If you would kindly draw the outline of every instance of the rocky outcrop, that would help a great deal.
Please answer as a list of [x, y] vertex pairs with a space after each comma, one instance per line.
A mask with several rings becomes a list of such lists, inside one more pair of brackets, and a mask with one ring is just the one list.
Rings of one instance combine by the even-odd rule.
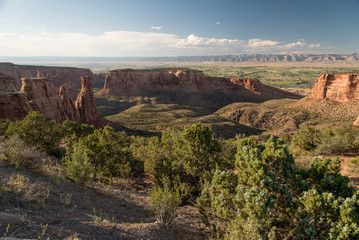
[[65, 86], [60, 86], [59, 92], [59, 96], [62, 102], [65, 116], [65, 119], [75, 121], [79, 123], [81, 123], [81, 118], [78, 110], [77, 110], [74, 102], [67, 91]]
[[21, 78], [30, 78], [36, 76], [45, 77], [52, 81], [57, 90], [61, 85], [65, 86], [73, 97], [73, 92], [75, 92], [75, 98], [77, 93], [77, 88], [81, 87], [80, 77], [88, 75], [92, 77], [92, 72], [88, 69], [77, 68], [67, 67], [58, 67], [38, 66], [22, 65], [18, 65], [10, 63], [0, 63], [0, 72], [14, 78], [19, 86], [21, 85]]
[[5, 119], [9, 119], [13, 121], [23, 119], [32, 109], [26, 97], [26, 93], [21, 92], [17, 91], [8, 91], [0, 90], [0, 118]]
[[[60, 89], [61, 86], [65, 87], [67, 92], [71, 97], [73, 99], [75, 99], [78, 93], [78, 89], [77, 88], [74, 84], [72, 80], [70, 78], [68, 74], [64, 72], [59, 72], [61, 73], [58, 73], [54, 76], [48, 76], [49, 79], [56, 89]], [[41, 74], [40, 71], [39, 73]]]
[[0, 90], [17, 90], [16, 82], [15, 79], [12, 78], [8, 76], [1, 73], [0, 74]]
[[297, 94], [296, 94], [282, 90], [281, 89], [270, 86], [263, 84], [258, 80], [252, 79], [231, 79], [229, 80], [237, 85], [242, 86], [251, 92], [262, 98], [269, 100], [274, 99], [280, 99], [285, 98], [298, 99], [302, 97]]
[[299, 98], [301, 96], [261, 84], [259, 80], [241, 79], [231, 79], [205, 76], [202, 71], [187, 69], [166, 69], [144, 70], [137, 70], [127, 69], [125, 70], [117, 70], [111, 71], [106, 75], [104, 88], [97, 94], [100, 96], [106, 96], [110, 95], [121, 96], [136, 96], [159, 92], [188, 93], [213, 94], [221, 93], [226, 95], [231, 98], [236, 98], [237, 101], [262, 101], [271, 99], [290, 98]]
[[[92, 84], [90, 75], [82, 78], [82, 88], [75, 105], [65, 85], [60, 87], [58, 92], [53, 81], [44, 77], [40, 77], [41, 73], [37, 72], [38, 77], [30, 78], [22, 78], [22, 87], [20, 92], [16, 91], [15, 79], [0, 73], [0, 117], [12, 120], [18, 120], [24, 118], [29, 111], [37, 111], [42, 113], [48, 118], [61, 123], [66, 120], [75, 121], [79, 123], [85, 123], [92, 124], [98, 127], [102, 127], [103, 123], [98, 114], [96, 104], [94, 97]], [[62, 79], [66, 79], [66, 75], [57, 74], [57, 76]]]
[[13, 120], [18, 120], [24, 118], [28, 112], [32, 110], [31, 106], [30, 106], [26, 97], [27, 94], [22, 92], [17, 91], [16, 83], [15, 79], [0, 73], [0, 118]]
[[312, 89], [311, 99], [318, 100], [324, 99], [328, 99], [333, 100], [339, 102], [348, 102], [354, 100], [359, 99], [359, 80], [357, 74], [320, 74], [317, 80], [316, 80]]
[[55, 88], [51, 83], [49, 79], [45, 78], [22, 78], [22, 86], [21, 91], [27, 93], [27, 98], [31, 106], [34, 111], [38, 111], [44, 114], [48, 118], [56, 121], [61, 123], [66, 119], [66, 115], [64, 109], [63, 103], [60, 98]]
[[79, 110], [81, 123], [84, 123], [91, 124], [97, 127], [101, 127], [104, 125], [103, 124], [99, 116], [97, 109], [93, 91], [92, 80], [90, 76], [83, 76], [85, 77], [81, 77], [82, 85], [82, 87], [75, 104], [76, 109]]

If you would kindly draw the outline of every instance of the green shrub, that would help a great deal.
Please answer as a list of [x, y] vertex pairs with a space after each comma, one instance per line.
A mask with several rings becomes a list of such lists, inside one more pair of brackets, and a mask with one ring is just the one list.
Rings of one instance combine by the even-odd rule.
[[320, 145], [319, 143], [315, 152], [318, 154], [326, 155], [335, 154], [341, 154], [350, 151], [353, 144], [354, 140], [353, 136], [349, 133], [339, 133], [341, 132], [337, 133], [333, 136], [327, 137], [322, 139]]
[[128, 178], [131, 172], [131, 162], [133, 159], [129, 146], [130, 145], [129, 140], [123, 133], [118, 132], [114, 132], [112, 128], [106, 126], [105, 128], [101, 129], [96, 129], [93, 134], [88, 135], [87, 137], [83, 138], [83, 146], [86, 150], [89, 160], [95, 171], [94, 170], [95, 177], [99, 177], [105, 180], [105, 178], [113, 179], [115, 177]]
[[292, 138], [292, 145], [297, 146], [302, 149], [308, 151], [315, 149], [320, 142], [320, 131], [319, 131], [313, 127], [303, 127], [305, 128], [301, 128], [296, 136]]
[[37, 112], [30, 112], [23, 120], [9, 123], [8, 127], [6, 131], [6, 136], [10, 138], [11, 136], [16, 135], [25, 142], [28, 146], [38, 146], [45, 153], [59, 157], [61, 153], [59, 145], [61, 140], [63, 136], [62, 131], [58, 124], [54, 121], [47, 119], [44, 115]]
[[152, 208], [158, 222], [165, 225], [169, 226], [175, 221], [176, 217], [176, 211], [179, 206], [181, 202], [181, 194], [177, 187], [171, 188], [171, 184], [169, 178], [165, 178], [161, 181], [164, 183], [163, 186], [155, 186], [153, 190], [151, 191], [150, 196], [150, 200]]
[[73, 150], [69, 150], [67, 151], [63, 161], [65, 166], [64, 173], [65, 171], [66, 176], [73, 180], [81, 183], [85, 183], [89, 181], [90, 180], [94, 170], [90, 162], [87, 151], [82, 142], [80, 142], [73, 145]]
[[282, 141], [271, 138], [263, 145], [253, 140], [247, 139], [241, 140], [238, 145], [238, 151], [235, 163], [236, 167], [235, 171], [225, 170], [217, 170], [214, 175], [210, 184], [206, 184], [197, 200], [197, 205], [206, 225], [210, 226], [215, 237], [230, 239], [358, 239], [359, 202], [358, 193], [354, 193], [354, 189], [348, 186], [349, 179], [340, 174], [340, 161], [336, 159], [313, 159], [311, 166], [308, 170], [297, 170], [293, 158]]
[[16, 135], [14, 135], [9, 139], [4, 139], [0, 140], [0, 159], [8, 162], [18, 167], [20, 166], [25, 167], [31, 169], [38, 170], [42, 168], [43, 159], [48, 157], [42, 152], [41, 152], [37, 146], [30, 146], [28, 145]]

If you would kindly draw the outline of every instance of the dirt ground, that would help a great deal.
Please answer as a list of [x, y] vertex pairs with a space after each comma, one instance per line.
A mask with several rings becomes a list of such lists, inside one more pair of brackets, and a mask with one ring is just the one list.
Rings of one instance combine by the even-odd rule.
[[[158, 223], [150, 210], [148, 193], [153, 180], [147, 177], [142, 177], [130, 182], [124, 182], [110, 185], [97, 183], [85, 186], [76, 184], [67, 180], [61, 180], [51, 177], [46, 177], [24, 169], [16, 169], [12, 166], [4, 163], [0, 166], [0, 179], [6, 190], [0, 193], [0, 219], [0, 237], [7, 237], [33, 239], [164, 239], [204, 239], [203, 228], [197, 209], [193, 206], [183, 206], [179, 208], [177, 220], [169, 228]], [[7, 221], [1, 218], [1, 214], [8, 216]]]

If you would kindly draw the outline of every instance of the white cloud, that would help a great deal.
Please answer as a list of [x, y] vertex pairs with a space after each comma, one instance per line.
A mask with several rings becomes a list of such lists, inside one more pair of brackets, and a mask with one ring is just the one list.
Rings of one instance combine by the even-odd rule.
[[187, 37], [188, 38], [181, 39], [176, 43], [176, 47], [216, 47], [214, 46], [223, 47], [235, 47], [239, 46], [239, 45], [244, 42], [237, 39], [225, 39], [209, 38], [199, 37], [193, 34], [192, 34]]
[[283, 53], [283, 52], [287, 53], [296, 52], [294, 53], [304, 52], [308, 52], [309, 50], [316, 49], [320, 48], [321, 44], [307, 44], [304, 39], [299, 40], [295, 42], [288, 43], [269, 40], [255, 39], [251, 39], [249, 40], [248, 41], [248, 47], [247, 52], [266, 53]]
[[267, 40], [255, 39], [250, 39], [248, 42], [249, 47], [254, 48], [271, 47], [276, 46], [280, 43], [276, 41]]
[[220, 23], [221, 22], [216, 22], [216, 25], [219, 25]]
[[99, 56], [110, 57], [133, 56], [167, 56], [190, 55], [207, 55], [236, 54], [248, 52], [261, 53], [271, 53], [309, 51], [318, 51], [320, 44], [308, 44], [303, 41], [298, 41], [290, 43], [280, 42], [271, 40], [253, 39], [247, 40], [220, 38], [211, 38], [201, 37], [191, 34], [185, 38], [172, 34], [152, 32], [142, 33], [144, 32], [118, 31], [106, 32], [99, 35], [93, 35], [82, 33], [52, 33], [45, 30], [35, 34], [0, 33], [0, 54], [3, 56]]
[[160, 30], [164, 28], [163, 26], [151, 26], [150, 29], [156, 30]]

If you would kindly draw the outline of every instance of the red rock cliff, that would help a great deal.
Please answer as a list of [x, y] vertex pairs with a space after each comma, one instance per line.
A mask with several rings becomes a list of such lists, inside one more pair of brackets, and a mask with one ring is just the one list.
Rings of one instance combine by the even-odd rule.
[[60, 123], [66, 120], [70, 120], [80, 122], [80, 117], [78, 112], [75, 107], [73, 100], [72, 100], [64, 87], [60, 87], [60, 92], [58, 92], [52, 83], [49, 79], [45, 78], [22, 78], [22, 86], [21, 91], [27, 93], [27, 98], [31, 106], [34, 111], [38, 111], [42, 113], [47, 117]]
[[128, 69], [124, 70], [117, 70], [111, 71], [106, 75], [104, 88], [97, 95], [102, 96], [112, 95], [119, 96], [136, 96], [150, 92], [166, 91], [192, 93], [202, 93], [209, 94], [219, 92], [234, 96], [251, 99], [264, 100], [282, 98], [300, 98], [300, 96], [261, 84], [259, 80], [252, 80], [232, 79], [212, 77], [205, 76], [201, 71], [186, 69], [173, 69], [137, 70]]
[[22, 119], [27, 115], [29, 111], [33, 111], [26, 97], [26, 93], [15, 91], [8, 91], [0, 90], [0, 118], [5, 119], [9, 119], [13, 121]]
[[58, 122], [62, 122], [66, 119], [63, 104], [55, 88], [51, 83], [49, 79], [45, 78], [22, 78], [22, 86], [21, 91], [27, 93], [27, 98], [31, 106], [34, 111], [38, 111], [42, 113], [47, 117], [52, 120], [54, 120]]
[[17, 88], [15, 79], [0, 73], [0, 118], [14, 120], [18, 120], [24, 118], [28, 112], [32, 110], [30, 106], [26, 97], [26, 93], [16, 91]]
[[311, 98], [316, 100], [320, 100], [325, 98], [333, 100], [339, 102], [347, 102], [355, 99], [359, 99], [359, 82], [357, 74], [320, 74], [318, 78], [315, 82], [312, 91]]
[[59, 96], [62, 102], [64, 110], [65, 118], [68, 120], [77, 121], [75, 122], [81, 123], [81, 118], [78, 110], [77, 110], [74, 102], [67, 91], [66, 87], [62, 86], [60, 86], [59, 92]]
[[81, 91], [80, 92], [77, 98], [75, 105], [80, 114], [80, 118], [82, 123], [92, 124], [97, 127], [101, 127], [104, 125], [103, 124], [99, 116], [97, 109], [93, 91], [92, 80], [90, 76], [83, 76], [85, 77], [81, 77], [82, 85]]

